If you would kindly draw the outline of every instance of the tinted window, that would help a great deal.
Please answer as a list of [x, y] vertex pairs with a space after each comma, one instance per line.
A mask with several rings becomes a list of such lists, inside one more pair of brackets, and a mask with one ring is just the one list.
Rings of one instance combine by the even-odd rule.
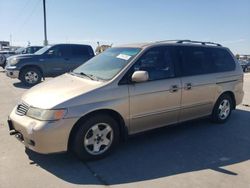
[[224, 49], [211, 49], [213, 48], [209, 49], [211, 57], [212, 60], [214, 65], [215, 71], [216, 72], [220, 72], [231, 71], [235, 69], [235, 64], [234, 60], [228, 51]]
[[58, 45], [53, 47], [49, 50], [53, 50], [54, 51], [53, 55], [54, 53], [54, 56], [61, 57], [66, 57], [70, 55], [70, 49], [71, 51], [70, 47], [65, 45], [66, 46], [62, 45]]
[[28, 47], [27, 49], [26, 47], [26, 53], [28, 54], [32, 54], [33, 52], [33, 48], [32, 47]]
[[40, 47], [34, 47], [33, 49], [33, 53], [34, 53], [40, 49], [42, 48]]
[[164, 47], [158, 47], [151, 49], [144, 54], [138, 61], [135, 65], [134, 67], [135, 71], [138, 70], [143, 70], [148, 72], [149, 74], [149, 80], [157, 80], [169, 78], [174, 77], [174, 69], [173, 52], [172, 54], [173, 50], [172, 48]]
[[72, 55], [75, 56], [92, 56], [92, 55], [91, 51], [90, 51], [88, 46], [72, 46]]
[[212, 72], [209, 61], [209, 57], [206, 48], [198, 47], [181, 47], [180, 56], [182, 56], [181, 65], [182, 74], [185, 76], [201, 74]]
[[229, 71], [233, 70], [235, 68], [235, 64], [233, 59], [229, 53], [226, 50], [217, 48], [192, 47], [181, 47], [179, 51], [179, 55], [181, 58], [181, 70], [183, 75], [186, 76], [204, 74], [220, 72]]

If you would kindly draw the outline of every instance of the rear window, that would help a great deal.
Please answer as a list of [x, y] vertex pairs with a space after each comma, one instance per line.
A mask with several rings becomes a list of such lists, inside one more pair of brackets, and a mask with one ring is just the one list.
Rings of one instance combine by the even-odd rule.
[[93, 52], [89, 46], [72, 46], [72, 55], [75, 56], [85, 56], [92, 57], [94, 55]]
[[181, 67], [182, 75], [187, 76], [203, 74], [214, 73], [220, 72], [231, 71], [235, 69], [235, 64], [234, 60], [228, 51], [224, 49], [216, 48], [193, 47], [192, 47], [181, 47], [179, 53], [181, 57]]

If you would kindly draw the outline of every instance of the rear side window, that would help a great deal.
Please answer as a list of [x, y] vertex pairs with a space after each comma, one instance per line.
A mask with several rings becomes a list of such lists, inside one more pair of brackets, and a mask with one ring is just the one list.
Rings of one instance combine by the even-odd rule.
[[72, 46], [72, 55], [75, 56], [85, 56], [90, 57], [90, 56], [92, 57], [93, 56], [93, 52], [90, 50], [89, 46]]
[[227, 50], [223, 49], [215, 48], [193, 47], [181, 47], [179, 51], [179, 55], [181, 58], [181, 71], [183, 76], [190, 76], [194, 75], [205, 74], [221, 72], [230, 71], [234, 70], [235, 66], [234, 60]]
[[208, 64], [208, 55], [205, 50], [205, 48], [195, 47], [182, 47], [180, 53], [180, 54], [182, 57], [181, 66], [182, 74], [185, 76], [195, 75], [207, 73], [209, 68], [208, 67], [206, 71], [206, 64]]
[[231, 71], [235, 69], [235, 64], [234, 60], [228, 51], [224, 49], [211, 49], [213, 48], [209, 49], [211, 57], [215, 70], [215, 72], [220, 72]]

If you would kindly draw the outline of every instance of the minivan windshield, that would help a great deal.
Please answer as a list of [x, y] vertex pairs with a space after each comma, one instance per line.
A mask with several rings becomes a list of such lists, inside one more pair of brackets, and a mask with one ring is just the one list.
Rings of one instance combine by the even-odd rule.
[[73, 71], [73, 73], [80, 75], [84, 75], [90, 77], [99, 79], [104, 80], [109, 80], [113, 78], [116, 75], [134, 58], [141, 50], [140, 48], [130, 48], [120, 47], [118, 48], [111, 48], [94, 57]]
[[50, 45], [48, 45], [42, 48], [33, 54], [40, 55], [44, 53], [53, 46]]

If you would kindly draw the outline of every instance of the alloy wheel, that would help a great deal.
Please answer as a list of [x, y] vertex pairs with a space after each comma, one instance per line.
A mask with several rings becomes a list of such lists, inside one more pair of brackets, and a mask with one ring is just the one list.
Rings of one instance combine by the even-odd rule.
[[219, 117], [219, 118], [223, 120], [225, 119], [229, 116], [231, 108], [230, 103], [230, 101], [226, 99], [225, 99], [223, 100], [222, 100], [220, 104], [218, 109]]
[[38, 82], [39, 76], [36, 72], [32, 71], [28, 71], [25, 75], [25, 81], [30, 84], [34, 84], [34, 83]]
[[103, 153], [107, 150], [108, 150], [112, 143], [114, 135], [112, 127], [109, 124], [105, 123], [99, 123], [94, 125], [87, 131], [87, 132], [84, 139], [84, 146], [87, 152], [91, 154], [92, 155], [99, 155]]

